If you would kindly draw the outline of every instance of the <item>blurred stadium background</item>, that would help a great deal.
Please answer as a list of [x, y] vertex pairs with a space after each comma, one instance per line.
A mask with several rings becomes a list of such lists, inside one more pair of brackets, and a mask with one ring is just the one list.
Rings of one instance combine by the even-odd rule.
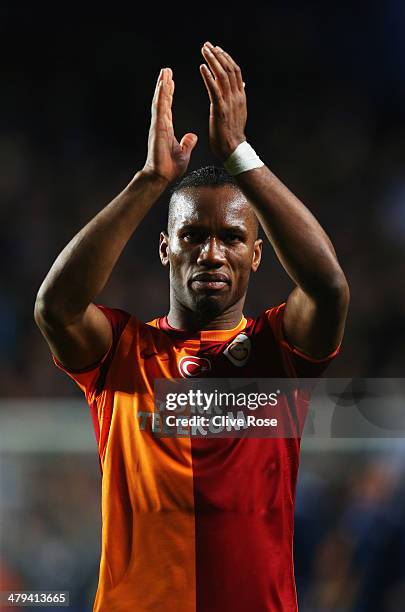
[[[200, 139], [189, 169], [215, 162], [208, 149], [207, 128], [208, 104], [198, 71], [200, 46], [207, 38], [230, 51], [243, 69], [249, 106], [248, 139], [274, 172], [307, 204], [330, 234], [351, 288], [351, 309], [341, 355], [327, 372], [332, 377], [403, 377], [405, 369], [405, 185], [404, 162], [405, 126], [405, 5], [399, 0], [329, 4], [293, 0], [246, 8], [246, 14], [232, 15], [229, 9], [200, 6], [201, 19], [182, 8], [155, 8], [155, 15], [108, 15], [100, 8], [93, 14], [83, 8], [79, 18], [60, 7], [41, 16], [38, 7], [3, 2], [0, 12], [2, 73], [0, 153], [0, 242], [2, 246], [0, 300], [0, 589], [69, 589], [74, 611], [90, 611], [97, 579], [100, 535], [100, 475], [89, 414], [78, 388], [53, 366], [47, 347], [32, 319], [35, 293], [56, 256], [73, 235], [126, 184], [145, 159], [151, 95], [160, 66], [172, 66], [176, 82], [174, 114], [177, 135], [194, 130]], [[405, 608], [405, 450], [401, 440], [342, 440], [304, 441], [296, 513], [296, 574], [301, 612], [399, 612]], [[157, 255], [158, 231], [166, 225], [167, 197], [154, 206], [124, 253], [98, 302], [126, 309], [146, 321], [167, 311], [168, 281]], [[292, 285], [267, 244], [261, 269], [253, 279], [245, 313], [254, 316], [269, 306], [284, 301]]]

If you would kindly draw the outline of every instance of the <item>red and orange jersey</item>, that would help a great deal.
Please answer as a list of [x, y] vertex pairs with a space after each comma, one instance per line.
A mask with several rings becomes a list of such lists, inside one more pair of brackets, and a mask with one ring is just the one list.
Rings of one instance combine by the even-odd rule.
[[174, 378], [193, 376], [223, 378], [251, 378], [318, 377], [338, 351], [323, 360], [312, 360], [290, 345], [283, 335], [282, 318], [285, 304], [279, 304], [255, 319], [243, 317], [234, 329], [191, 332], [170, 328], [165, 317], [144, 323], [124, 311], [99, 305], [112, 324], [114, 341], [103, 359], [84, 371], [68, 371], [53, 357], [55, 363], [77, 382], [84, 393], [91, 410], [102, 470], [102, 544], [99, 579], [94, 608], [97, 612], [161, 612], [255, 611], [288, 612], [297, 610], [293, 563], [294, 502], [299, 459], [300, 438], [157, 438], [150, 429], [141, 430], [138, 413], [154, 411], [154, 381], [158, 378]]

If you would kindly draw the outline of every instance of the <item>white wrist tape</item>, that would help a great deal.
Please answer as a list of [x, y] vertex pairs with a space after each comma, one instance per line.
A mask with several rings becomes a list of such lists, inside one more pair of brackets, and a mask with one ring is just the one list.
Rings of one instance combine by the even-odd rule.
[[251, 146], [245, 141], [241, 142], [233, 152], [225, 161], [224, 166], [229, 175], [233, 175], [233, 176], [249, 170], [262, 167], [264, 164]]

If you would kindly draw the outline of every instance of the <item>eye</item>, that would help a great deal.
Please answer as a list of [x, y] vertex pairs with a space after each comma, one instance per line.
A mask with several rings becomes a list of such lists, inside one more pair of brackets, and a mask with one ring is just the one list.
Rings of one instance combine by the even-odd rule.
[[241, 235], [235, 232], [231, 232], [227, 234], [226, 233], [225, 240], [230, 243], [235, 243], [241, 240]]
[[197, 231], [192, 230], [188, 230], [181, 235], [182, 239], [188, 242], [195, 242], [199, 240], [201, 236], [199, 232]]

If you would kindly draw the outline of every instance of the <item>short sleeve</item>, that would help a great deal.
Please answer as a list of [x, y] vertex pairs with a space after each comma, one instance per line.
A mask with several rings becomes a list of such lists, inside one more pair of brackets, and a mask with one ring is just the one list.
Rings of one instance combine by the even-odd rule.
[[331, 362], [338, 354], [340, 350], [340, 345], [329, 355], [322, 359], [314, 359], [302, 352], [288, 341], [284, 334], [283, 323], [283, 316], [286, 303], [283, 303], [265, 311], [265, 314], [277, 343], [279, 344], [283, 360], [289, 376], [301, 378], [316, 378], [321, 376]]
[[106, 316], [110, 322], [112, 329], [112, 341], [110, 346], [102, 358], [95, 363], [83, 369], [69, 369], [62, 365], [53, 353], [51, 353], [53, 361], [57, 367], [74, 380], [85, 395], [87, 402], [91, 403], [97, 393], [102, 379], [104, 379], [114, 354], [122, 333], [131, 315], [127, 312], [123, 310], [102, 305], [95, 304]]

